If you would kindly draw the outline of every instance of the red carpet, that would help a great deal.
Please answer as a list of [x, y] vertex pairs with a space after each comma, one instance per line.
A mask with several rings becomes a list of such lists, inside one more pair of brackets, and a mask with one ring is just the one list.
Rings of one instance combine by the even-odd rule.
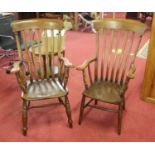
[[[117, 134], [117, 114], [113, 113], [106, 112], [93, 109], [86, 109], [84, 115], [84, 119], [81, 126], [78, 125], [78, 119], [80, 106], [81, 94], [83, 90], [83, 86], [82, 77], [81, 73], [72, 68], [72, 72], [71, 70], [68, 86], [70, 92], [69, 96], [71, 104], [72, 112], [72, 116], [74, 124], [73, 129], [69, 129], [67, 126], [67, 120], [65, 110], [63, 106], [51, 107], [39, 109], [35, 109], [29, 112], [29, 119], [28, 124], [29, 128], [27, 137], [22, 136], [20, 128], [21, 128], [21, 107], [20, 90], [17, 83], [14, 75], [6, 75], [4, 68], [0, 68], [0, 141], [155, 141], [155, 116], [154, 118], [155, 110], [155, 105], [153, 104], [143, 102], [140, 98], [140, 92], [142, 84], [144, 70], [145, 64], [145, 60], [137, 58], [136, 63], [137, 69], [135, 79], [130, 82], [128, 90], [126, 94], [126, 109], [123, 114], [122, 133], [119, 137]], [[92, 33], [68, 32], [66, 40], [66, 56], [76, 65], [81, 64], [85, 59], [93, 56], [95, 48], [93, 42], [92, 44], [94, 34]], [[143, 42], [147, 40], [149, 33], [145, 35]], [[52, 100], [47, 100], [46, 102], [52, 102]], [[34, 101], [33, 104], [37, 104]]]

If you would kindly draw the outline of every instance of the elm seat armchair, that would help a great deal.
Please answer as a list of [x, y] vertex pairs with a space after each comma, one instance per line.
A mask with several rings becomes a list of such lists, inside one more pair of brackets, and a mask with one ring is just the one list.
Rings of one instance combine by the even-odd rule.
[[[134, 63], [136, 56], [142, 37], [142, 36], [146, 29], [146, 25], [137, 21], [132, 20], [120, 19], [105, 19], [101, 20], [97, 20], [93, 21], [94, 27], [96, 31], [96, 54], [94, 58], [86, 60], [83, 64], [77, 67], [77, 70], [82, 71], [85, 88], [82, 99], [81, 104], [79, 120], [80, 125], [82, 120], [84, 110], [86, 107], [90, 107], [102, 110], [118, 113], [118, 134], [122, 133], [121, 132], [121, 127], [122, 113], [125, 108], [125, 93], [128, 87], [129, 80], [134, 78], [134, 73], [136, 69]], [[117, 107], [113, 108], [105, 107], [102, 102], [104, 102], [116, 105]], [[95, 101], [94, 105], [91, 101]], [[86, 99], [90, 99], [87, 102]], [[102, 101], [99, 104], [98, 101]]]
[[[68, 118], [68, 122], [70, 129], [72, 126], [72, 122], [70, 105], [68, 97], [68, 91], [67, 87], [66, 87], [69, 75], [69, 71], [73, 66], [68, 59], [62, 56], [61, 47], [61, 32], [63, 29], [63, 22], [59, 20], [43, 19], [32, 19], [28, 20], [14, 21], [12, 24], [13, 31], [15, 35], [18, 51], [19, 60], [10, 64], [10, 66], [7, 71], [7, 73], [16, 73], [17, 81], [22, 91], [21, 97], [23, 101], [22, 112], [22, 117], [23, 127], [22, 129], [23, 135], [27, 135], [27, 130], [28, 110], [34, 108], [38, 108], [47, 106], [51, 105], [60, 104], [64, 106], [66, 110], [66, 113]], [[54, 30], [58, 30], [57, 38], [57, 47], [59, 47], [58, 54], [53, 53], [55, 52], [48, 52], [48, 46], [52, 46], [51, 49], [55, 50], [54, 45], [56, 44], [49, 41], [54, 40], [55, 35], [51, 35], [54, 39], [48, 39], [47, 31], [53, 34]], [[31, 101], [40, 100], [51, 99], [58, 98], [58, 102], [49, 104], [31, 106]], [[21, 47], [19, 41], [18, 33], [20, 33], [24, 44], [25, 50], [21, 52]], [[37, 54], [36, 55], [35, 50], [33, 32], [35, 31], [36, 36], [38, 44]], [[44, 40], [45, 38], [44, 44], [45, 48], [41, 48], [42, 37], [41, 37], [44, 32]], [[56, 75], [54, 71], [55, 66], [58, 66], [58, 72]], [[31, 44], [31, 52], [27, 45], [28, 40]]]

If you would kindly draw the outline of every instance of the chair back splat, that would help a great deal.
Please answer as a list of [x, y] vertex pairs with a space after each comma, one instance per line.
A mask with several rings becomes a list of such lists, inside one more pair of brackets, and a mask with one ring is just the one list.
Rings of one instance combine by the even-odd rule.
[[143, 34], [146, 28], [146, 26], [142, 23], [135, 21], [131, 20], [117, 19], [106, 19], [102, 20], [97, 20], [93, 21], [95, 30], [97, 31], [96, 36], [96, 56], [97, 60], [95, 63], [95, 81], [101, 80], [106, 81], [117, 83], [122, 85], [125, 84], [126, 78], [126, 74], [129, 70], [130, 66], [135, 63], [134, 62], [136, 57], [137, 52], [139, 48], [142, 37]]
[[[51, 20], [46, 19], [36, 20], [38, 19], [33, 19], [33, 20], [17, 21], [13, 22], [12, 25], [13, 31], [15, 32], [15, 36], [17, 44], [19, 58], [21, 61], [25, 60], [25, 66], [27, 70], [27, 73], [29, 73], [31, 82], [33, 82], [33, 80], [37, 80], [47, 78], [54, 78], [54, 65], [55, 63], [59, 63], [61, 61], [55, 60], [54, 59], [54, 49], [57, 48], [57, 53], [60, 57], [61, 55], [61, 32], [63, 29], [63, 22], [62, 22], [58, 20], [52, 20], [52, 22], [50, 22]], [[21, 48], [19, 41], [19, 37], [18, 34], [20, 31], [24, 45], [25, 52], [22, 51]], [[31, 45], [31, 49], [28, 49], [28, 43], [29, 41]], [[35, 40], [37, 40], [37, 48], [36, 50]], [[56, 40], [58, 41], [56, 43], [55, 39]], [[44, 46], [41, 45], [44, 44]], [[58, 75], [61, 76], [61, 74]], [[47, 37], [50, 36], [52, 37]]]

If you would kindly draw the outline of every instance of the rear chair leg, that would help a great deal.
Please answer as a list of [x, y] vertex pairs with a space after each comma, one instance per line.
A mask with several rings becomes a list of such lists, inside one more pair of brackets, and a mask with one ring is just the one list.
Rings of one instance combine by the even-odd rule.
[[65, 107], [68, 119], [69, 128], [72, 128], [73, 127], [73, 123], [71, 122], [73, 122], [71, 116], [71, 110], [69, 100], [67, 96], [65, 96]]
[[95, 101], [95, 105], [97, 105], [98, 101], [96, 99]]
[[125, 99], [123, 97], [123, 110], [125, 110]]
[[81, 124], [84, 110], [85, 98], [84, 94], [81, 101], [81, 105], [79, 119], [79, 126]]
[[22, 132], [25, 137], [27, 134], [27, 121], [28, 117], [27, 114], [28, 116], [27, 102], [29, 103], [29, 101], [23, 99], [23, 103], [22, 112], [22, 119], [23, 125]]
[[120, 135], [121, 134], [121, 130], [122, 118], [123, 107], [123, 103], [122, 102], [119, 106], [118, 117], [118, 134]]
[[64, 102], [63, 101], [60, 97], [58, 98], [59, 102], [60, 103], [64, 105]]

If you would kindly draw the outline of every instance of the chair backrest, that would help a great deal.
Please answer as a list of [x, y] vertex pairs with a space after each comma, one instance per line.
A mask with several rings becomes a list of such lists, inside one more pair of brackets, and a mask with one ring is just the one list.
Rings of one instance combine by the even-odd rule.
[[124, 84], [126, 80], [126, 74], [128, 71], [131, 65], [134, 64], [137, 52], [139, 48], [143, 33], [144, 33], [146, 29], [146, 25], [137, 21], [132, 20], [120, 19], [104, 19], [102, 20], [97, 20], [93, 21], [94, 27], [97, 33], [96, 34], [96, 56], [97, 60], [95, 66], [95, 73], [94, 71], [95, 77], [95, 81], [102, 80], [108, 81], [120, 84]]
[[[30, 81], [43, 79], [46, 78], [46, 79], [55, 77], [54, 73], [54, 69], [56, 64], [60, 67], [60, 62], [58, 57], [62, 54], [61, 53], [61, 46], [60, 46], [62, 41], [61, 36], [61, 32], [63, 29], [63, 22], [59, 20], [49, 19], [31, 19], [27, 20], [23, 20], [15, 21], [12, 24], [13, 32], [15, 33], [15, 37], [17, 45], [18, 51], [19, 60], [23, 61], [24, 62], [25, 70], [22, 71], [25, 72], [30, 75]], [[25, 51], [22, 51], [19, 39], [18, 33], [20, 33], [24, 46]], [[57, 57], [54, 57], [54, 53], [55, 47], [53, 46], [57, 46], [58, 50], [57, 53]], [[56, 29], [57, 31], [57, 43], [54, 43], [55, 31]], [[37, 47], [36, 49], [35, 40], [37, 40]], [[49, 39], [48, 37], [49, 33], [52, 35]], [[29, 50], [28, 46], [29, 42], [31, 46]], [[51, 46], [51, 50], [49, 53], [49, 46]], [[22, 74], [25, 75], [25, 73]], [[60, 73], [60, 68], [59, 71]]]

